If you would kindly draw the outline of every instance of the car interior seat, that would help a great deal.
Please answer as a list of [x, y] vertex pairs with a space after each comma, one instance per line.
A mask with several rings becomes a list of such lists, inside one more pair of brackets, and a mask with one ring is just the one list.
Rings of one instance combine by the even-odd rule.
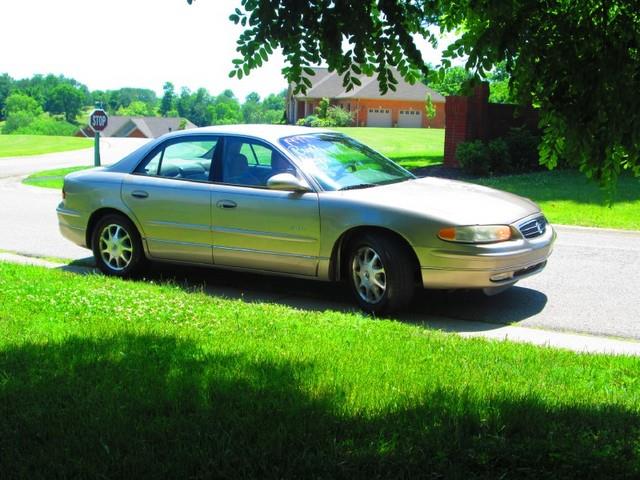
[[244, 185], [260, 185], [261, 183], [255, 176], [250, 173], [247, 157], [242, 154], [238, 153], [229, 155], [224, 165], [224, 172], [223, 176], [225, 182]]

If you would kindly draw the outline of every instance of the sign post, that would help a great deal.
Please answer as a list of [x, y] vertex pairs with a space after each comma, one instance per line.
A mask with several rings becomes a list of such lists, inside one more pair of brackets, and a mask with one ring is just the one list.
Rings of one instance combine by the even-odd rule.
[[99, 144], [100, 138], [100, 132], [106, 128], [108, 124], [108, 116], [105, 111], [101, 107], [97, 107], [91, 114], [89, 118], [89, 123], [91, 127], [95, 133], [94, 156], [94, 166], [100, 166], [100, 148]]

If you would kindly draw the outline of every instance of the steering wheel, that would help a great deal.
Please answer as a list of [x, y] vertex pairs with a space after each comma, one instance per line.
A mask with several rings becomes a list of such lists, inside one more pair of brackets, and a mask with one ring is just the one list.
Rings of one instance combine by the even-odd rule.
[[351, 162], [346, 164], [341, 164], [331, 172], [334, 174], [334, 178], [337, 180], [349, 173], [352, 173], [356, 171], [356, 164], [355, 162]]

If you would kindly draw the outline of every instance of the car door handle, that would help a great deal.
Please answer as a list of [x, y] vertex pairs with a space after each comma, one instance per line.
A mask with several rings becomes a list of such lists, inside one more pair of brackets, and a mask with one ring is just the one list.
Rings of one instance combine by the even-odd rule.
[[221, 200], [216, 203], [216, 204], [218, 208], [228, 209], [237, 207], [237, 205], [235, 202], [228, 200]]
[[148, 197], [148, 193], [145, 191], [138, 190], [131, 192], [131, 196], [138, 198], [146, 198]]

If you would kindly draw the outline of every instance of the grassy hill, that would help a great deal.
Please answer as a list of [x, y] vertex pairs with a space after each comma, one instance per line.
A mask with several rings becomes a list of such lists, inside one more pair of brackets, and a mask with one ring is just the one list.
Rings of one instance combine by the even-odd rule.
[[0, 158], [7, 157], [26, 156], [90, 148], [92, 145], [93, 139], [74, 137], [61, 137], [38, 135], [0, 135]]

